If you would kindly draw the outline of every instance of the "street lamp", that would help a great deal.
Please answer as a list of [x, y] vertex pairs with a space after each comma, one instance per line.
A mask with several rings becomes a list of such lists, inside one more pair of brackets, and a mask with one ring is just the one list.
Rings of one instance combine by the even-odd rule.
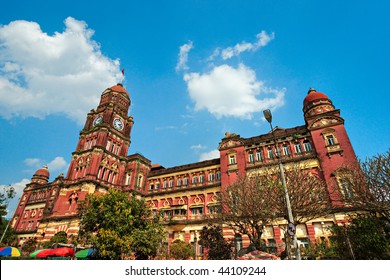
[[235, 259], [237, 259], [239, 251], [240, 251], [242, 242], [242, 236], [240, 234], [236, 233], [234, 237], [235, 253]]
[[[285, 196], [286, 206], [288, 214], [288, 219], [290, 223], [294, 224], [294, 219], [292, 213], [290, 201], [288, 193], [286, 181], [280, 152], [279, 147], [277, 143], [272, 124], [272, 115], [270, 110], [268, 109], [267, 109], [263, 111], [264, 116], [270, 125], [276, 149], [276, 158], [277, 156], [280, 171], [280, 175], [282, 180], [284, 194]], [[300, 252], [298, 245], [296, 234], [294, 234], [293, 237], [293, 243], [296, 257], [297, 261], [301, 259]]]

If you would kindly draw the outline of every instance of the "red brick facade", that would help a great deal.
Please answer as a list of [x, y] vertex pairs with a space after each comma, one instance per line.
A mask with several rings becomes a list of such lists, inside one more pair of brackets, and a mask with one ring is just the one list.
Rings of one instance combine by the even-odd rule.
[[[80, 134], [66, 177], [61, 174], [53, 181], [49, 182], [49, 172], [45, 166], [34, 174], [31, 183], [27, 185], [11, 222], [22, 244], [27, 238], [35, 237], [41, 242], [49, 240], [53, 235], [61, 231], [67, 232], [68, 237], [77, 235], [79, 226], [77, 215], [77, 202], [83, 200], [88, 193], [103, 193], [109, 188], [115, 188], [125, 191], [133, 191], [144, 197], [154, 210], [164, 212], [167, 229], [167, 244], [178, 238], [190, 242], [194, 242], [203, 226], [207, 224], [207, 218], [215, 213], [218, 202], [217, 197], [220, 192], [236, 180], [238, 176], [277, 164], [275, 155], [276, 147], [271, 133], [247, 138], [243, 138], [236, 134], [227, 132], [219, 144], [220, 158], [168, 168], [157, 165], [152, 165], [150, 160], [139, 154], [128, 155], [133, 118], [127, 115], [131, 103], [129, 93], [119, 84], [105, 90], [102, 94], [99, 106], [88, 113], [84, 127]], [[356, 158], [344, 126], [344, 120], [340, 117], [340, 113], [325, 94], [310, 90], [304, 101], [304, 125], [285, 129], [275, 127], [274, 132], [284, 162], [310, 162], [310, 171], [325, 179], [334, 205], [340, 204], [340, 193], [337, 178], [336, 169], [347, 163], [356, 162]], [[337, 222], [337, 215], [323, 220], [317, 220], [302, 226], [297, 233], [298, 237], [313, 242], [327, 234], [323, 224]], [[267, 244], [272, 244], [282, 248], [284, 234], [280, 226], [270, 226], [263, 236]], [[235, 234], [226, 228], [224, 236], [232, 238]], [[201, 247], [197, 247], [197, 253], [202, 254]], [[247, 246], [247, 240], [244, 236], [243, 243]]]

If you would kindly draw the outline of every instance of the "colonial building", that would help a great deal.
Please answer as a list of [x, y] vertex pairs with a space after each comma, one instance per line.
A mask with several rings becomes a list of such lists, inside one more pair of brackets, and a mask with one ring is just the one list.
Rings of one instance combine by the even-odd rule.
[[[284, 164], [299, 162], [325, 180], [332, 204], [340, 204], [340, 197], [348, 193], [348, 189], [337, 174], [337, 169], [345, 164], [356, 162], [356, 157], [344, 126], [344, 120], [329, 98], [323, 93], [310, 89], [303, 102], [304, 124], [287, 129], [277, 128], [271, 133], [244, 138], [236, 134], [227, 132], [219, 144], [220, 157], [215, 159], [168, 168], [156, 164], [139, 154], [128, 155], [133, 118], [127, 114], [131, 103], [129, 94], [120, 83], [102, 92], [99, 106], [88, 113], [84, 127], [81, 131], [66, 177], [61, 174], [49, 183], [50, 174], [46, 166], [37, 170], [24, 191], [11, 223], [19, 238], [20, 244], [29, 238], [36, 238], [41, 242], [47, 241], [57, 233], [63, 231], [69, 237], [78, 235], [79, 223], [77, 212], [77, 202], [84, 199], [87, 194], [106, 192], [110, 188], [135, 192], [146, 199], [154, 211], [163, 212], [166, 224], [168, 245], [177, 238], [196, 244], [198, 253], [202, 253], [201, 247], [197, 243], [198, 235], [203, 226], [207, 225], [208, 219], [216, 212], [218, 205], [218, 194], [236, 180], [238, 176], [257, 172], [277, 164], [274, 133]], [[327, 226], [345, 219], [342, 214], [325, 217], [297, 226], [297, 236], [303, 245], [309, 241], [315, 242], [328, 236]], [[282, 247], [284, 234], [280, 226], [267, 226], [262, 236], [267, 244]], [[234, 233], [226, 228], [224, 232], [226, 238], [233, 238]]]

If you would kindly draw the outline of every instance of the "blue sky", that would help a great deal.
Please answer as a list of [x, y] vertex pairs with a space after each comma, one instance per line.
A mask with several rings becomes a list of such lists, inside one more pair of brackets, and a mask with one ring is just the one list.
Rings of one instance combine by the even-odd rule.
[[[12, 212], [25, 184], [29, 182], [34, 172], [44, 164], [48, 164], [52, 181], [61, 172], [65, 173], [87, 113], [97, 106], [102, 91], [121, 81], [130, 93], [132, 101], [130, 112], [135, 122], [131, 136], [132, 142], [129, 153], [141, 153], [153, 162], [168, 167], [195, 162], [214, 156], [219, 142], [227, 130], [248, 137], [268, 133], [269, 127], [262, 117], [262, 109], [272, 108], [275, 125], [288, 128], [304, 124], [301, 104], [310, 87], [327, 94], [341, 113], [357, 156], [362, 159], [386, 151], [389, 147], [389, 121], [387, 85], [390, 72], [390, 25], [388, 1], [263, 1], [71, 1], [6, 1], [2, 6], [0, 16], [0, 186], [16, 186], [18, 196], [9, 204]], [[120, 72], [123, 67], [125, 71], [124, 81]]]

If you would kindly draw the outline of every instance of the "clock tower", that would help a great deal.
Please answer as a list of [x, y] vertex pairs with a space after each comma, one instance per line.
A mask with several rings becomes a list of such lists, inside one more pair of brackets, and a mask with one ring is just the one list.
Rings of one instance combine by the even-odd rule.
[[119, 185], [124, 177], [125, 167], [125, 161], [131, 141], [130, 136], [134, 118], [127, 116], [131, 102], [129, 94], [120, 83], [107, 89], [102, 93], [99, 105], [88, 113], [84, 127], [81, 131], [76, 150], [72, 155], [72, 158], [66, 178], [70, 182], [76, 182], [82, 180], [95, 180], [100, 181], [106, 185]]

